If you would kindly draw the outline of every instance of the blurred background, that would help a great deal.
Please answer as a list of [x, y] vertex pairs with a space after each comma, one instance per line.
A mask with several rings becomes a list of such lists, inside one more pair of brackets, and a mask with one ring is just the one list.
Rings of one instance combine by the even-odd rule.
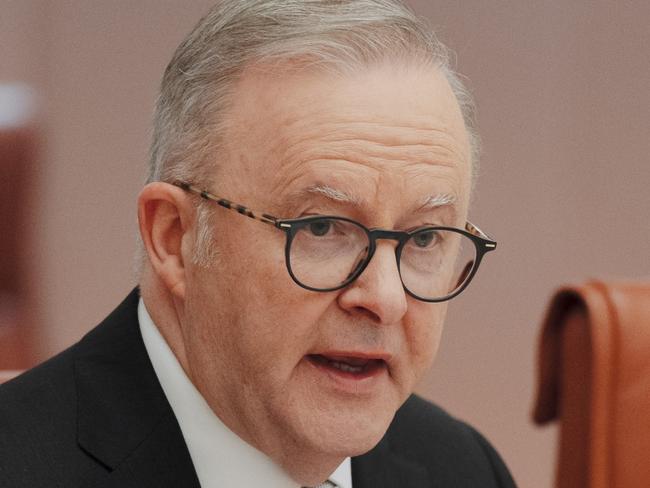
[[[538, 429], [529, 419], [535, 393], [537, 341], [544, 309], [553, 290], [562, 284], [582, 281], [590, 277], [637, 278], [650, 275], [650, 196], [650, 136], [650, 1], [454, 1], [412, 0], [411, 5], [437, 27], [440, 37], [457, 53], [457, 67], [468, 79], [477, 100], [483, 146], [482, 171], [470, 218], [499, 240], [499, 251], [489, 255], [472, 286], [451, 305], [440, 355], [418, 392], [475, 425], [497, 446], [521, 487], [550, 488], [553, 478], [556, 435], [553, 427]], [[69, 346], [111, 311], [135, 284], [132, 271], [136, 228], [135, 200], [144, 179], [151, 115], [159, 81], [176, 45], [211, 4], [211, 0], [182, 1], [0, 0], [0, 219], [0, 369], [28, 367]]]

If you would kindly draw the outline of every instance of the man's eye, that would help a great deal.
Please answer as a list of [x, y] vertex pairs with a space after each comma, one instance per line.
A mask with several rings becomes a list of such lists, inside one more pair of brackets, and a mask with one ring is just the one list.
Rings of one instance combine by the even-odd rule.
[[434, 231], [428, 231], [422, 232], [417, 234], [413, 236], [413, 240], [416, 246], [422, 248], [429, 247], [435, 241], [437, 237], [437, 233]]
[[316, 236], [323, 236], [328, 233], [330, 229], [332, 224], [328, 221], [317, 221], [309, 224], [309, 229], [312, 234]]

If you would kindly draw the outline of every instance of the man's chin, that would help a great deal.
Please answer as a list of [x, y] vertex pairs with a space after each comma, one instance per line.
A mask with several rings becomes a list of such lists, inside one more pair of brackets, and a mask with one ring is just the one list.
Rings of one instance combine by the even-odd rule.
[[321, 433], [311, 440], [312, 444], [325, 455], [335, 455], [342, 458], [362, 455], [374, 448], [381, 441], [389, 426], [393, 416], [387, 417], [371, 419], [368, 415], [358, 419], [353, 416], [348, 416], [340, 421], [322, 425]]

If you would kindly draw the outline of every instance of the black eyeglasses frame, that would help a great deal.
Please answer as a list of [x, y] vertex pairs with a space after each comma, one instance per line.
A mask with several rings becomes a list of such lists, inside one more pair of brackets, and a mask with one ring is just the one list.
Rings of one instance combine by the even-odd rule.
[[[485, 254], [496, 249], [498, 243], [468, 220], [465, 225], [465, 229], [445, 226], [435, 226], [421, 227], [411, 231], [404, 231], [375, 228], [369, 229], [362, 224], [349, 218], [338, 216], [318, 215], [289, 219], [279, 218], [264, 212], [259, 212], [211, 193], [187, 182], [181, 181], [174, 181], [173, 185], [230, 210], [233, 210], [252, 219], [271, 225], [286, 233], [285, 256], [285, 263], [288, 272], [294, 282], [301, 287], [308, 290], [318, 292], [329, 292], [338, 290], [347, 286], [359, 277], [368, 265], [376, 250], [376, 241], [380, 239], [396, 240], [398, 244], [395, 251], [399, 275], [403, 287], [407, 294], [418, 300], [430, 303], [437, 303], [449, 300], [460, 294], [467, 287], [474, 277]], [[365, 231], [369, 244], [367, 256], [344, 281], [335, 287], [325, 288], [312, 287], [301, 282], [295, 275], [291, 267], [290, 251], [292, 242], [297, 232], [305, 226], [323, 219], [344, 221], [354, 225]], [[470, 270], [466, 272], [462, 284], [447, 295], [433, 299], [419, 296], [411, 291], [403, 282], [400, 266], [402, 250], [407, 241], [417, 234], [431, 231], [450, 231], [464, 235], [472, 241], [476, 251], [476, 257]]]

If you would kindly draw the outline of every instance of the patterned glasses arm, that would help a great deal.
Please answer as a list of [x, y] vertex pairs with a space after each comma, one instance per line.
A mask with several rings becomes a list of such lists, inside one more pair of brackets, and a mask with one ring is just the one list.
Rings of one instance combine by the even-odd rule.
[[485, 247], [492, 249], [496, 248], [497, 244], [488, 234], [484, 232], [475, 225], [468, 221], [467, 221], [465, 225], [465, 230], [471, 234], [485, 240], [490, 242], [485, 243]]
[[276, 227], [280, 227], [279, 219], [271, 215], [254, 210], [229, 200], [210, 193], [195, 186], [189, 183], [181, 181], [177, 181], [172, 184], [186, 191], [197, 195], [206, 200], [214, 202], [227, 209], [236, 211], [237, 212], [248, 217]]

